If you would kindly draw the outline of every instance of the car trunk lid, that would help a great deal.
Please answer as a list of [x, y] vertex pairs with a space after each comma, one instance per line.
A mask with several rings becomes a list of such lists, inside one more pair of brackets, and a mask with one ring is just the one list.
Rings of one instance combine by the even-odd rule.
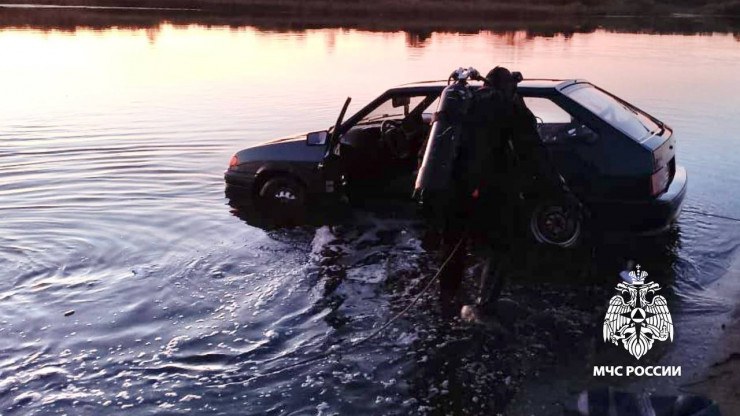
[[676, 171], [675, 154], [675, 150], [676, 140], [671, 129], [664, 125], [663, 134], [654, 136], [642, 143], [647, 148], [652, 152], [653, 160], [652, 171], [650, 181], [650, 192], [651, 196], [656, 196], [666, 191], [673, 179]]
[[639, 168], [640, 173], [628, 180], [637, 185], [632, 196], [639, 199], [656, 196], [666, 191], [675, 175], [675, 140], [672, 130], [659, 120], [631, 104], [614, 95], [591, 84], [583, 82], [562, 86], [561, 91], [569, 97], [584, 107], [651, 153], [645, 164]]

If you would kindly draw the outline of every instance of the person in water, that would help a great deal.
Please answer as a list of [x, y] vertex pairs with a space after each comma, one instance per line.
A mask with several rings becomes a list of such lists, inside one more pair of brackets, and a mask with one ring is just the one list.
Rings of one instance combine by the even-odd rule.
[[460, 152], [453, 169], [455, 187], [451, 200], [455, 202], [448, 210], [443, 232], [443, 255], [451, 258], [440, 277], [440, 298], [444, 315], [450, 315], [460, 310], [455, 300], [463, 277], [465, 253], [464, 246], [452, 252], [460, 238], [471, 242], [484, 261], [480, 277], [478, 298], [474, 309], [482, 314], [492, 313], [507, 278], [514, 266], [524, 261], [528, 239], [525, 225], [523, 195], [525, 191], [535, 189], [541, 194], [566, 190], [562, 178], [554, 167], [538, 134], [536, 118], [516, 91], [522, 75], [497, 66], [486, 75], [485, 86], [475, 91], [471, 108], [463, 123], [465, 131]]

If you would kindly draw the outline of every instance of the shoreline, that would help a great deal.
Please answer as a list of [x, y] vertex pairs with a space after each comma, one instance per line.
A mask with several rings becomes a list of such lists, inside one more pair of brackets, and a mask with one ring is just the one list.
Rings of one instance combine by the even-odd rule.
[[461, 3], [448, 0], [416, 0], [407, 2], [396, 0], [378, 0], [371, 2], [309, 0], [84, 0], [0, 0], [0, 6], [7, 8], [59, 8], [180, 11], [221, 14], [232, 16], [273, 17], [289, 15], [316, 15], [340, 17], [376, 17], [393, 19], [406, 18], [420, 18], [531, 19], [588, 17], [611, 18], [702, 17], [727, 18], [740, 17], [740, 0], [717, 0], [701, 6], [686, 4], [681, 0], [635, 0], [631, 2], [617, 1], [600, 2], [591, 0], [577, 0], [564, 3], [552, 0], [541, 3], [520, 2], [512, 0], [473, 0]]
[[598, 30], [611, 32], [680, 35], [723, 33], [732, 34], [740, 41], [740, 19], [698, 15], [666, 17], [612, 15], [600, 16], [561, 16], [557, 19], [532, 17], [526, 18], [445, 17], [411, 19], [400, 16], [388, 17], [371, 15], [361, 16], [343, 16], [308, 13], [298, 14], [235, 14], [188, 10], [175, 10], [171, 7], [139, 9], [101, 6], [79, 6], [3, 7], [0, 3], [0, 29], [10, 28], [14, 29], [21, 28], [47, 31], [106, 30], [111, 28], [140, 29], [156, 29], [164, 24], [179, 26], [199, 25], [209, 27], [220, 26], [234, 29], [252, 27], [262, 30], [284, 32], [298, 32], [315, 29], [351, 29], [374, 32], [406, 31], [413, 46], [423, 46], [424, 41], [433, 33], [476, 33], [484, 31], [500, 34], [524, 31], [527, 37], [562, 35], [568, 37], [578, 33], [592, 33]]

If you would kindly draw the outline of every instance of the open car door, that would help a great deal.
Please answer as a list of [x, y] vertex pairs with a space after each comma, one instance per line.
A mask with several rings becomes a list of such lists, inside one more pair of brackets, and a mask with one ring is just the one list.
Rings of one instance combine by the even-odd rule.
[[329, 133], [329, 137], [326, 143], [326, 150], [323, 162], [319, 165], [323, 172], [325, 182], [326, 192], [336, 193], [341, 186], [341, 170], [339, 161], [338, 144], [341, 137], [340, 128], [348, 107], [351, 101], [351, 97], [347, 97], [343, 105], [335, 124]]

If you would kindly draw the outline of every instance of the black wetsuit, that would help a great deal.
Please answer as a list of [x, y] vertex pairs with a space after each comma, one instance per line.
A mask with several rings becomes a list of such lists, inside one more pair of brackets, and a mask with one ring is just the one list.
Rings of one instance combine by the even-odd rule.
[[[561, 189], [559, 175], [555, 170], [539, 137], [534, 116], [519, 96], [507, 97], [499, 90], [481, 88], [475, 93], [473, 106], [465, 121], [467, 133], [454, 171], [456, 185], [452, 195], [443, 238], [443, 255], [447, 258], [458, 239], [465, 238], [473, 242], [476, 249], [485, 259], [481, 277], [481, 303], [498, 298], [506, 275], [513, 265], [521, 260], [526, 239], [523, 192], [548, 193]], [[453, 302], [460, 285], [464, 270], [465, 251], [463, 246], [451, 259], [441, 277], [440, 285], [443, 308], [455, 309]]]

